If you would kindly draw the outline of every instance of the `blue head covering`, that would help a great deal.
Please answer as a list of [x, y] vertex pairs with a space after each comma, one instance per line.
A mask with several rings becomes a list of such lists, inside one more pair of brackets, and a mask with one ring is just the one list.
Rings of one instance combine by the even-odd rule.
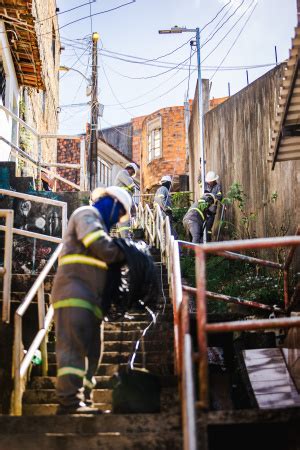
[[93, 205], [100, 213], [102, 217], [106, 227], [109, 232], [110, 228], [119, 221], [119, 217], [121, 209], [123, 208], [122, 204], [111, 197], [109, 196], [104, 196], [97, 200]]

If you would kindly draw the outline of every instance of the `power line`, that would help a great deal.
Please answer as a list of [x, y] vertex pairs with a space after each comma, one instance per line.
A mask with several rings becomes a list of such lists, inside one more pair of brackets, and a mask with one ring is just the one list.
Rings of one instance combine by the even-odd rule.
[[242, 0], [242, 1], [239, 5], [229, 17], [221, 24], [219, 28], [217, 28], [215, 32], [206, 39], [202, 45], [201, 48], [205, 46], [208, 42], [212, 40], [213, 37], [217, 34], [220, 29], [222, 29], [237, 12], [241, 7], [244, 4], [245, 0]]
[[129, 5], [134, 3], [137, 1], [135, 0], [131, 0], [131, 1], [110, 9], [102, 11], [83, 17], [80, 18], [70, 22], [58, 28], [60, 30], [68, 26], [73, 24], [91, 17], [97, 16], [103, 14], [114, 11]]
[[88, 5], [92, 2], [96, 2], [96, 0], [89, 0], [89, 2], [85, 3], [61, 12], [57, 12], [57, 13], [51, 16], [49, 16], [36, 22], [36, 23], [40, 23], [57, 16], [60, 15], [67, 13], [80, 8], [84, 6]]
[[207, 23], [203, 28], [202, 26], [200, 33], [202, 33], [206, 27], [207, 28], [211, 23], [215, 22], [214, 21], [219, 15], [232, 1], [233, 0], [229, 0], [219, 11], [211, 21]]
[[224, 61], [230, 52], [240, 36], [250, 19], [253, 13], [257, 6], [257, 1], [256, 3], [255, 0], [251, 3], [251, 6], [255, 3], [254, 7], [251, 12], [249, 16], [245, 22], [243, 26], [227, 52], [221, 61], [219, 65], [214, 73], [210, 79], [211, 80], [212, 80], [218, 71]]
[[201, 62], [202, 64], [218, 47], [219, 47], [221, 43], [223, 43], [226, 38], [236, 26], [241, 20], [251, 7], [256, 0], [253, 0], [250, 5], [243, 13], [239, 18], [222, 38], [218, 43], [212, 50]]

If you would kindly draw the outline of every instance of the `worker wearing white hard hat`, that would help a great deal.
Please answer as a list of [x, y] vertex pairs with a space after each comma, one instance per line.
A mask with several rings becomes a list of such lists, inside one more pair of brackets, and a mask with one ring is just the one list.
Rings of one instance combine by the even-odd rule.
[[219, 181], [219, 176], [213, 171], [208, 171], [206, 175], [205, 180], [204, 193], [209, 193], [213, 195], [216, 201], [208, 208], [206, 223], [206, 241], [210, 243], [212, 236], [212, 229], [216, 214], [217, 210], [218, 202], [220, 202], [223, 198], [221, 185]]
[[171, 228], [171, 232], [177, 239], [177, 234], [173, 227], [172, 222], [172, 202], [170, 193], [172, 182], [172, 177], [169, 175], [163, 175], [160, 180], [160, 186], [157, 190], [155, 194], [154, 201], [154, 207], [158, 204], [164, 217], [168, 214]]
[[[115, 185], [121, 188], [125, 191], [132, 197], [133, 197], [135, 190], [136, 186], [133, 179], [137, 175], [138, 167], [134, 162], [126, 164], [125, 168], [119, 171], [115, 180]], [[131, 225], [129, 217], [127, 221], [123, 221], [121, 225], [118, 226], [118, 230], [121, 237], [124, 238], [130, 237], [131, 229]]]
[[93, 191], [91, 197], [92, 205], [78, 208], [71, 216], [63, 240], [63, 247], [60, 255], [58, 267], [54, 280], [51, 296], [54, 312], [56, 338], [57, 384], [56, 391], [59, 404], [57, 414], [96, 414], [100, 411], [92, 405], [91, 391], [96, 382], [94, 376], [97, 371], [100, 353], [100, 324], [103, 317], [103, 308], [111, 300], [104, 298], [104, 290], [106, 282], [108, 266], [113, 263], [119, 263], [125, 260], [125, 256], [122, 250], [115, 243], [109, 235], [110, 228], [118, 222], [128, 219], [132, 203], [131, 195], [119, 187], [114, 186], [106, 188], [98, 188]]

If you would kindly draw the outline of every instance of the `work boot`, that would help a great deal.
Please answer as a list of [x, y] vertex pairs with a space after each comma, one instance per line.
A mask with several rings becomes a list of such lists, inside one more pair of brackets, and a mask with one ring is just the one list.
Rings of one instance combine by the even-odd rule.
[[77, 405], [67, 406], [59, 405], [56, 412], [57, 415], [78, 414], [88, 414], [95, 415], [100, 414], [103, 412], [97, 408], [88, 406], [83, 402], [81, 402]]

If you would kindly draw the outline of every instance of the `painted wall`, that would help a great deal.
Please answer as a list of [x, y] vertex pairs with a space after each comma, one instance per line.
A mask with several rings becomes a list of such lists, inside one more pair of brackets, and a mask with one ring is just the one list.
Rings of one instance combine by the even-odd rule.
[[[4, 106], [17, 114], [18, 114], [19, 94], [19, 88], [16, 76], [16, 74], [10, 50], [4, 23], [0, 20], [0, 58], [3, 62], [6, 75], [6, 87], [5, 102]], [[18, 143], [18, 134], [17, 127], [13, 126], [11, 118], [2, 111], [0, 111], [0, 134], [8, 140], [14, 143]], [[0, 140], [0, 161], [8, 161], [10, 157], [10, 148]], [[0, 102], [2, 105], [2, 101], [0, 98]]]
[[[271, 129], [279, 94], [280, 81], [283, 74], [283, 66], [278, 66], [205, 115], [205, 139], [206, 171], [213, 170], [219, 173], [225, 194], [233, 182], [237, 182], [242, 186], [247, 198], [247, 211], [257, 213], [257, 219], [253, 225], [253, 229], [259, 237], [282, 234], [281, 227], [288, 226], [288, 234], [294, 234], [297, 226], [300, 222], [300, 161], [294, 161], [277, 163], [273, 172], [270, 165], [267, 161], [270, 145]], [[197, 116], [197, 108], [195, 108], [192, 115], [190, 133], [191, 156], [196, 155], [195, 148], [198, 137]], [[237, 208], [227, 207], [226, 219], [238, 223], [240, 219], [240, 214]], [[199, 162], [193, 159], [196, 168]]]

